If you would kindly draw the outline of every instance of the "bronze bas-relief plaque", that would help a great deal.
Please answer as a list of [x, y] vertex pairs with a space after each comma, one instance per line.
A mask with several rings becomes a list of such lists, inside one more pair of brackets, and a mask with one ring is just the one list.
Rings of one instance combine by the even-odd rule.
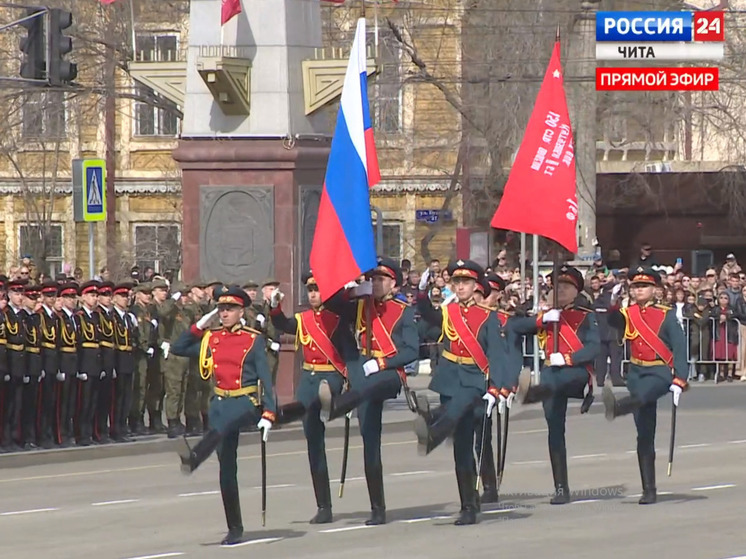
[[200, 192], [200, 275], [204, 278], [216, 278], [227, 283], [240, 283], [249, 279], [259, 280], [274, 275], [274, 208], [272, 187], [227, 187], [201, 186]]

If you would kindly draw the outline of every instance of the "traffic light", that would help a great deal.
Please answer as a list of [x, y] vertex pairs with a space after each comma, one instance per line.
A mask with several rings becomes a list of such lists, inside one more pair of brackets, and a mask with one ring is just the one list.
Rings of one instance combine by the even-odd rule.
[[[22, 78], [28, 79], [41, 80], [45, 79], [46, 69], [46, 44], [44, 30], [44, 8], [35, 7], [33, 8], [26, 8], [26, 17], [31, 18], [22, 22], [20, 25], [26, 29], [26, 36], [21, 40], [20, 49], [23, 53], [23, 59], [21, 65], [20, 74]], [[38, 14], [34, 17], [30, 17], [36, 14]]]
[[77, 65], [64, 59], [65, 56], [71, 52], [73, 48], [72, 39], [63, 32], [73, 24], [73, 13], [59, 9], [49, 9], [49, 51], [50, 55], [49, 66], [49, 83], [54, 86], [59, 85], [68, 84], [77, 78]]

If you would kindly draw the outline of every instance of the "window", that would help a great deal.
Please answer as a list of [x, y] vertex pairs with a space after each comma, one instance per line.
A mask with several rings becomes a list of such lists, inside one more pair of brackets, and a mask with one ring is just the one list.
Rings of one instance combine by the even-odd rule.
[[160, 34], [158, 35], [139, 35], [136, 37], [137, 47], [137, 61], [144, 62], [162, 62], [175, 61], [178, 56], [178, 36], [175, 34]]
[[[382, 224], [382, 246], [376, 246], [378, 255], [389, 257], [396, 261], [401, 261], [402, 245], [402, 223], [389, 223]], [[378, 227], [376, 221], [373, 222], [374, 232], [376, 236], [376, 242], [378, 242]]]
[[34, 92], [26, 94], [23, 99], [22, 116], [22, 134], [24, 139], [63, 139], [66, 135], [66, 114], [64, 93], [57, 91], [50, 91], [46, 92]]
[[41, 271], [45, 272], [51, 277], [61, 272], [63, 257], [63, 226], [59, 224], [50, 224], [48, 229], [44, 235], [45, 227], [37, 225], [19, 225], [19, 258], [29, 257], [33, 259]]
[[[178, 118], [176, 112], [176, 105], [155, 93], [151, 88], [138, 83], [135, 88], [135, 93], [139, 98], [150, 100], [150, 102], [139, 100], [135, 102], [135, 136], [176, 136], [178, 132]], [[174, 34], [162, 34], [158, 35], [137, 35], [137, 60], [143, 62], [167, 62], [177, 60], [179, 56], [178, 49], [178, 36]], [[163, 106], [174, 108], [171, 111]], [[160, 106], [155, 106], [156, 102]]]
[[150, 266], [158, 273], [163, 273], [169, 270], [179, 271], [181, 262], [180, 226], [176, 224], [143, 224], [134, 226], [135, 252], [135, 264], [142, 270]]
[[402, 79], [401, 48], [399, 43], [390, 31], [379, 30], [379, 41], [378, 54], [381, 71], [370, 83], [372, 84], [369, 102], [372, 108], [372, 117], [374, 130], [389, 134], [401, 133], [402, 123], [401, 107]]
[[[152, 100], [150, 102], [140, 101], [135, 101], [135, 136], [176, 136], [178, 132], [178, 118], [176, 112], [176, 105], [169, 100], [157, 94], [147, 86], [136, 84], [136, 95], [140, 98]], [[173, 106], [173, 111], [161, 107], [164, 106]], [[153, 104], [158, 103], [159, 107]]]

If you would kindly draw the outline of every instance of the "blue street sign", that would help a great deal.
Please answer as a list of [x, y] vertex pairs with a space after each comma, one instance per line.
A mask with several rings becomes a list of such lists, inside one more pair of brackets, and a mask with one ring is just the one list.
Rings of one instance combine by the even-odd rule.
[[84, 160], [82, 163], [83, 187], [83, 221], [88, 222], [106, 221], [106, 173], [104, 160]]

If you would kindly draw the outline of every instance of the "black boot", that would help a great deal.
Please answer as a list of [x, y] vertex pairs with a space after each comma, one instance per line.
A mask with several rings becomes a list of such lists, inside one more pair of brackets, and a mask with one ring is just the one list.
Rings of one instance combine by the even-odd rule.
[[383, 482], [382, 465], [368, 467], [367, 463], [365, 467], [365, 472], [372, 512], [370, 519], [365, 522], [367, 526], [381, 525], [386, 523], [385, 503]]
[[151, 433], [156, 434], [161, 434], [167, 432], [163, 424], [161, 414], [160, 412], [153, 412], [151, 415], [149, 412], [150, 420], [150, 425], [149, 429]]
[[178, 451], [181, 459], [181, 469], [184, 474], [191, 474], [203, 462], [208, 458], [217, 447], [222, 437], [218, 431], [213, 430], [207, 432], [201, 440], [192, 448], [189, 445], [185, 438], [181, 439], [183, 447]]
[[317, 504], [317, 514], [310, 520], [310, 524], [324, 524], [332, 522], [332, 509], [330, 488], [328, 471], [312, 471], [311, 473], [313, 486]]
[[185, 436], [199, 436], [203, 434], [201, 427], [201, 421], [199, 417], [194, 417], [186, 416], [186, 423], [185, 430], [184, 432]]
[[418, 439], [418, 452], [422, 455], [427, 455], [446, 439], [452, 432], [455, 428], [456, 422], [441, 412], [436, 415], [431, 415], [431, 419], [435, 419], [433, 423], [428, 423], [427, 419], [421, 415], [416, 418], [414, 422], [414, 429]]
[[327, 380], [322, 380], [319, 386], [319, 390], [318, 394], [321, 406], [320, 417], [323, 422], [327, 422], [344, 415], [358, 406], [362, 399], [361, 392], [354, 390], [349, 390], [337, 396], [333, 394]]
[[550, 451], [550, 458], [554, 480], [555, 494], [550, 500], [550, 504], [555, 505], [560, 505], [570, 503], [570, 492], [568, 482], [567, 462], [566, 451]]
[[481, 503], [498, 503], [497, 477], [493, 454], [486, 445], [482, 450], [481, 465], [481, 470], [480, 474], [482, 483], [484, 490], [481, 499]]
[[228, 528], [228, 532], [225, 538], [221, 541], [221, 545], [234, 545], [242, 542], [243, 530], [239, 496], [237, 488], [234, 490], [227, 490], [221, 491]]
[[184, 435], [185, 431], [184, 426], [179, 419], [172, 420], [170, 418], [168, 421], [168, 426], [167, 435], [169, 439], [177, 438]]
[[643, 492], [641, 497], [638, 502], [640, 505], [653, 504], [657, 502], [657, 495], [655, 471], [655, 453], [642, 453], [638, 450], [638, 460], [641, 476]]
[[531, 371], [525, 368], [519, 376], [518, 388], [516, 397], [521, 404], [528, 404], [537, 403], [547, 399], [553, 394], [553, 389], [545, 384], [531, 385]]
[[305, 416], [306, 410], [303, 404], [299, 402], [292, 402], [288, 404], [280, 406], [275, 423], [277, 425], [287, 424], [296, 421], [300, 420]]
[[631, 396], [627, 396], [617, 399], [613, 393], [611, 388], [608, 384], [604, 386], [603, 393], [603, 400], [605, 408], [605, 413], [607, 420], [612, 421], [614, 418], [631, 413], [640, 407], [640, 402]]
[[459, 518], [453, 523], [458, 526], [465, 525], [471, 525], [476, 523], [477, 505], [477, 492], [475, 486], [475, 476], [472, 472], [466, 471], [456, 470], [456, 475], [460, 498], [461, 506]]

